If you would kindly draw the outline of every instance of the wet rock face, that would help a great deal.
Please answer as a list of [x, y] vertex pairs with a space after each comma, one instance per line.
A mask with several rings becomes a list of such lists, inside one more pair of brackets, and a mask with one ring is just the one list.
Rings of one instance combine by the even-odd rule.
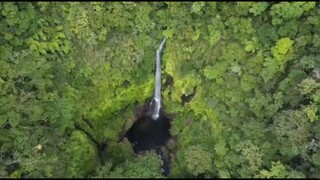
[[127, 139], [131, 142], [132, 145], [135, 152], [135, 153], [139, 153], [140, 151], [144, 151], [158, 148], [161, 146], [165, 145], [171, 136], [169, 131], [170, 127], [170, 119], [165, 116], [161, 113], [159, 117], [157, 120], [153, 120], [150, 116], [146, 115], [144, 115], [138, 119], [128, 131], [126, 134]]

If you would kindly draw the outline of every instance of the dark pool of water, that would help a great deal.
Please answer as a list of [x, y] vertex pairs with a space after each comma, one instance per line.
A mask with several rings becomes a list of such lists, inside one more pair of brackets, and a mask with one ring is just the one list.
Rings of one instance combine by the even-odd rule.
[[[161, 155], [162, 154], [161, 150], [161, 146], [164, 146], [171, 137], [169, 130], [170, 130], [170, 119], [165, 116], [166, 115], [160, 114], [159, 118], [157, 120], [153, 120], [150, 116], [146, 115], [144, 115], [137, 120], [133, 125], [127, 132], [126, 134], [126, 138], [130, 141], [133, 147], [134, 153], [138, 153], [143, 151], [154, 150], [159, 154]], [[168, 175], [169, 171], [169, 160], [162, 156], [164, 163], [164, 175]]]

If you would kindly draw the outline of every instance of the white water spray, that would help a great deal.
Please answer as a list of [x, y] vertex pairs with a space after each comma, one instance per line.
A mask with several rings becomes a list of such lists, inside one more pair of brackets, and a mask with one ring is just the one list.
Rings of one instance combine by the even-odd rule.
[[154, 96], [152, 101], [150, 105], [151, 111], [151, 115], [153, 120], [157, 120], [159, 116], [161, 105], [161, 67], [161, 53], [164, 47], [165, 41], [166, 43], [166, 38], [164, 38], [164, 39], [160, 45], [156, 52], [156, 64], [155, 83], [155, 87]]

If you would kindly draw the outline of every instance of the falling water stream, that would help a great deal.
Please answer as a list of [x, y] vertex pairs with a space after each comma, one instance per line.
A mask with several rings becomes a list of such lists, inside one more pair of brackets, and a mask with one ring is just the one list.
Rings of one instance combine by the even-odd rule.
[[157, 120], [159, 117], [160, 110], [161, 106], [161, 69], [161, 53], [163, 49], [166, 42], [166, 38], [164, 38], [164, 39], [160, 45], [156, 52], [156, 66], [155, 81], [155, 85], [154, 96], [150, 104], [150, 108], [151, 116], [153, 120]]
[[170, 131], [171, 123], [170, 125], [171, 118], [166, 117], [164, 113], [161, 108], [161, 54], [166, 42], [166, 37], [162, 42], [156, 52], [156, 60], [155, 81], [155, 85], [154, 94], [151, 102], [145, 106], [145, 110], [141, 111], [145, 113], [143, 113], [137, 117], [137, 120], [133, 124], [131, 128], [127, 131], [125, 137], [131, 142], [134, 152], [138, 153], [144, 152], [150, 150], [155, 150], [157, 154], [161, 155], [163, 162], [163, 175], [167, 176], [170, 171], [169, 162], [170, 164], [170, 158], [166, 144], [171, 137]]

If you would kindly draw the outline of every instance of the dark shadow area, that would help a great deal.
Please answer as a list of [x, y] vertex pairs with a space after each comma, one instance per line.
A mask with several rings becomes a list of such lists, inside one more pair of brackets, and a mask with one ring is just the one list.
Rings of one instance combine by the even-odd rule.
[[129, 141], [132, 145], [134, 152], [138, 154], [143, 151], [155, 150], [157, 154], [161, 155], [164, 163], [163, 167], [164, 171], [163, 175], [169, 175], [169, 161], [168, 157], [164, 157], [162, 152], [161, 147], [165, 146], [167, 142], [171, 137], [170, 131], [169, 131], [171, 126], [170, 121], [172, 121], [161, 112], [158, 120], [153, 120], [150, 116], [146, 115], [142, 115], [132, 126], [127, 132], [125, 136]]
[[171, 125], [170, 124], [170, 119], [165, 116], [161, 113], [158, 119], [157, 120], [153, 120], [150, 116], [144, 115], [138, 119], [128, 131], [127, 130], [126, 136], [129, 141], [133, 144], [133, 148], [136, 154], [140, 151], [144, 151], [154, 149], [161, 146], [165, 145], [171, 136], [169, 130]]
[[187, 95], [187, 96], [183, 94], [181, 97], [181, 101], [182, 105], [184, 105], [192, 100], [196, 93], [197, 92], [196, 87], [193, 89], [193, 93], [189, 95]]

